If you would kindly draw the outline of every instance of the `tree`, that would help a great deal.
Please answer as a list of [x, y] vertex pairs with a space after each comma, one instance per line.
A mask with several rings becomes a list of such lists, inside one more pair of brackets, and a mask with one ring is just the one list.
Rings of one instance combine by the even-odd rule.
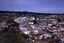
[[24, 37], [21, 36], [21, 34], [19, 34], [19, 29], [18, 26], [20, 25], [12, 20], [11, 20], [7, 21], [7, 23], [8, 27], [4, 28], [3, 32], [2, 30], [3, 36], [4, 40], [3, 38], [3, 43], [25, 43], [24, 39], [25, 41]]

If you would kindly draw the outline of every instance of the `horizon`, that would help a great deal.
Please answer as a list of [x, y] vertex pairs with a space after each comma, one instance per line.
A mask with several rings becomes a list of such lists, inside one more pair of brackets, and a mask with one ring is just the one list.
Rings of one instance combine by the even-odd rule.
[[59, 14], [64, 15], [64, 13], [48, 13], [36, 12], [24, 11], [0, 11], [0, 13], [33, 13], [37, 14], [35, 13], [39, 14], [37, 13], [46, 15], [48, 14], [57, 15], [59, 15], [57, 14], [61, 15]]

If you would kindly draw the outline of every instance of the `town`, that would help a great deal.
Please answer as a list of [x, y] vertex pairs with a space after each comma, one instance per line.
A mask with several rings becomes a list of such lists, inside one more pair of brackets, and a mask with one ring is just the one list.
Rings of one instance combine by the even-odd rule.
[[41, 13], [27, 12], [26, 11], [22, 12], [18, 12], [4, 11], [0, 11], [0, 43], [64, 43], [64, 15], [62, 14], [55, 14], [45, 13]]

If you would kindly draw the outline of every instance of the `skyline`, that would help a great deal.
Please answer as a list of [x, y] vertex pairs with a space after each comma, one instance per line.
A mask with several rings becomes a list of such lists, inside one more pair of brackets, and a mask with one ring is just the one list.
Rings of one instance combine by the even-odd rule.
[[26, 11], [33, 12], [46, 13], [64, 13], [64, 0], [0, 0], [0, 12], [1, 10], [6, 11]]

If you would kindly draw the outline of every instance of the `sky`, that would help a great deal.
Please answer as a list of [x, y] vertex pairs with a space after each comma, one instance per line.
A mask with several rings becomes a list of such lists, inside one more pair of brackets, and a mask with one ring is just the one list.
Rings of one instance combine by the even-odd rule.
[[0, 0], [0, 11], [24, 11], [35, 12], [48, 13], [64, 13], [64, 0]]

